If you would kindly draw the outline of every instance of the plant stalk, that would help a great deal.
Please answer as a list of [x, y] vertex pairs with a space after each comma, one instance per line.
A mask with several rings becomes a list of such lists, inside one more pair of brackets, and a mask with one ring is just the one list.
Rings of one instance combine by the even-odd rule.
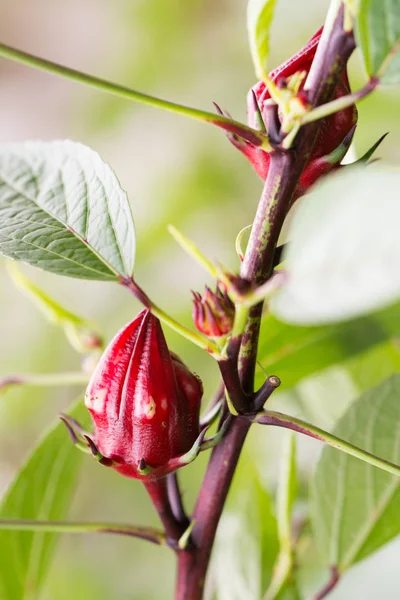
[[156, 480], [145, 481], [144, 484], [154, 506], [165, 529], [167, 537], [167, 542], [173, 549], [177, 550], [179, 540], [187, 528], [187, 522], [185, 521], [178, 520], [171, 505], [168, 491], [167, 478], [164, 477]]
[[265, 410], [257, 415], [254, 422], [265, 425], [271, 425], [286, 428], [308, 436], [320, 441], [367, 463], [393, 475], [400, 476], [400, 466], [377, 456], [354, 445], [314, 425], [295, 417], [278, 412]]
[[22, 519], [0, 519], [0, 530], [27, 531], [32, 531], [55, 533], [104, 533], [124, 535], [135, 537], [149, 541], [158, 545], [166, 545], [166, 538], [164, 533], [153, 528], [141, 527], [125, 524], [108, 523], [98, 522], [71, 522], [30, 520]]
[[[178, 554], [178, 575], [175, 600], [202, 600], [206, 574], [217, 527], [241, 451], [249, 429], [246, 419], [238, 415], [233, 421], [227, 433], [219, 445], [213, 450], [194, 510], [193, 516], [195, 523], [192, 533], [193, 548], [190, 552], [184, 551]], [[320, 129], [320, 121], [316, 121], [301, 129], [292, 148], [287, 151], [279, 150], [271, 154], [270, 167], [252, 229], [240, 275], [252, 282], [262, 285], [269, 277], [272, 271], [276, 246], [283, 222], [291, 204], [299, 178], [306, 165]], [[329, 101], [345, 66], [354, 48], [354, 40], [351, 34], [343, 31], [343, 8], [341, 8], [332, 28], [332, 33], [320, 51], [318, 71], [314, 75], [315, 84], [310, 91], [311, 101], [313, 106]], [[248, 412], [252, 408], [250, 399], [253, 391], [259, 331], [263, 302], [250, 309], [248, 321], [241, 343], [238, 366], [244, 402], [248, 402]]]
[[188, 117], [211, 124], [238, 135], [252, 144], [270, 150], [270, 143], [266, 135], [244, 124], [220, 114], [204, 111], [161, 99], [105, 80], [30, 54], [0, 43], [0, 56], [7, 58], [28, 66], [32, 67], [78, 82], [123, 98]]

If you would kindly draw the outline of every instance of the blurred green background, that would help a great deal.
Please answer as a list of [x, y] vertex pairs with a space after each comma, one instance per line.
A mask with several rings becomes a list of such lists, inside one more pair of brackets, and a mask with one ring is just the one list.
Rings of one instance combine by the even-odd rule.
[[[191, 288], [201, 291], [208, 278], [180, 250], [165, 229], [171, 222], [193, 239], [211, 257], [234, 269], [239, 266], [233, 246], [237, 231], [251, 222], [262, 185], [245, 159], [229, 145], [222, 132], [189, 120], [124, 101], [61, 79], [2, 60], [0, 64], [0, 141], [71, 138], [93, 147], [112, 166], [129, 195], [135, 219], [138, 241], [136, 276], [154, 300], [185, 323], [191, 324]], [[3, 42], [92, 74], [179, 102], [211, 110], [213, 99], [237, 118], [244, 121], [246, 92], [255, 80], [247, 44], [244, 1], [178, 0], [0, 0], [0, 37]], [[60, 543], [42, 595], [43, 600], [94, 598], [100, 600], [156, 599], [173, 597], [174, 557], [166, 550], [122, 537], [65, 536]], [[68, 345], [61, 330], [50, 325], [12, 285], [2, 262], [0, 266], [1, 353], [0, 374], [73, 370], [79, 367], [79, 357]], [[12, 390], [0, 397], [0, 490], [4, 490], [42, 432], [79, 393], [79, 388]], [[334, 367], [301, 382], [296, 389], [276, 394], [274, 404], [308, 416], [323, 427], [330, 427], [363, 385], [362, 368], [375, 383], [386, 376], [384, 361], [374, 360], [376, 370], [370, 375], [371, 353], [346, 367]], [[133, 521], [138, 524], [154, 524], [158, 522], [139, 482], [126, 480], [85, 457], [77, 494], [69, 515], [72, 519]], [[138, 304], [123, 290], [112, 284], [87, 282], [55, 276], [26, 267], [25, 272], [64, 305], [101, 325], [107, 340], [139, 310]], [[323, 22], [328, 1], [279, 0], [272, 31], [271, 69], [297, 50]], [[392, 163], [400, 161], [399, 91], [379, 91], [361, 104], [355, 146], [358, 153], [364, 152], [383, 132], [390, 131], [378, 155]], [[332, 600], [360, 597], [397, 600], [400, 573], [397, 567], [400, 545], [395, 541], [378, 554], [351, 571], [332, 595]], [[273, 492], [275, 486], [282, 431], [253, 431], [241, 464], [242, 477], [251, 472], [250, 460], [257, 464], [257, 478]], [[169, 344], [204, 381], [206, 399], [219, 381], [212, 359], [167, 331]], [[304, 540], [303, 589], [310, 590], [327, 575], [318, 566], [318, 556], [310, 541]], [[299, 455], [303, 492], [320, 449], [317, 443], [299, 438]], [[206, 459], [204, 455], [181, 475], [188, 505], [192, 504]], [[352, 60], [350, 72], [354, 89], [365, 81], [357, 55]], [[231, 495], [230, 511], [243, 501], [236, 484]], [[248, 587], [236, 598], [258, 600]], [[228, 544], [240, 543], [240, 520], [237, 535]], [[226, 556], [226, 571], [233, 567]]]

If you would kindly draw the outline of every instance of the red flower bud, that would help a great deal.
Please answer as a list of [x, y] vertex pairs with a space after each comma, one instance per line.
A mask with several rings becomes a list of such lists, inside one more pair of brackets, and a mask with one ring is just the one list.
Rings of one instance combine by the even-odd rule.
[[194, 298], [193, 315], [194, 324], [198, 330], [207, 336], [212, 337], [220, 337], [228, 334], [232, 329], [235, 311], [234, 306], [227, 294], [218, 287], [214, 294], [207, 286], [203, 297], [198, 293], [193, 293]]
[[93, 446], [104, 459], [103, 461], [127, 477], [146, 479], [160, 477], [182, 465], [176, 459], [187, 453], [195, 443], [199, 435], [199, 413], [202, 394], [202, 384], [198, 377], [191, 373], [177, 356], [169, 352], [159, 320], [147, 310], [143, 311], [117, 334], [106, 349], [89, 383], [85, 398], [85, 402], [92, 416], [95, 428], [95, 433], [92, 440]]
[[[331, 154], [342, 144], [357, 122], [357, 108], [353, 105], [322, 120], [320, 132], [306, 167], [301, 177], [295, 197], [301, 196], [318, 177], [318, 169], [314, 162], [324, 157]], [[307, 75], [310, 70], [322, 32], [322, 27], [300, 51], [270, 73], [269, 77], [276, 83], [284, 85], [286, 81], [294, 75], [303, 72]], [[256, 128], [261, 116], [265, 122], [265, 111], [270, 95], [264, 83], [260, 81], [250, 89], [247, 102], [248, 106], [248, 122], [249, 126]], [[253, 146], [236, 138], [229, 138], [235, 146], [245, 154], [252, 164], [258, 175], [265, 181], [268, 173], [270, 158], [269, 153]], [[347, 71], [345, 71], [335, 90], [334, 99], [348, 94], [350, 90]], [[299, 101], [305, 102], [303, 87], [306, 79], [305, 75], [300, 84], [298, 94]], [[334, 165], [330, 164], [330, 169], [325, 162], [321, 171], [321, 175], [326, 174]], [[312, 176], [309, 175], [309, 170], [312, 170]]]

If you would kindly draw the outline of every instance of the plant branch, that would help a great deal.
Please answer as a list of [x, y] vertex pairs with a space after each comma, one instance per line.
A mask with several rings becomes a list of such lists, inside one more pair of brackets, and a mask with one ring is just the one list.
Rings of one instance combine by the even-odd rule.
[[10, 386], [21, 385], [35, 387], [45, 387], [71, 385], [84, 385], [88, 383], [89, 379], [89, 374], [80, 371], [75, 372], [71, 372], [43, 374], [18, 374], [6, 376], [0, 379], [0, 391], [6, 391]]
[[340, 578], [340, 574], [336, 566], [331, 566], [331, 576], [327, 584], [315, 595], [314, 600], [323, 600], [336, 586]]
[[239, 122], [218, 114], [196, 109], [154, 97], [82, 72], [72, 69], [0, 43], [0, 56], [16, 61], [25, 65], [39, 69], [95, 88], [118, 96], [157, 108], [185, 116], [214, 125], [239, 136], [254, 145], [267, 150], [271, 149], [267, 135]]
[[204, 426], [212, 424], [217, 418], [221, 411], [222, 406], [222, 402], [225, 396], [225, 387], [223, 381], [221, 381], [217, 389], [210, 399], [209, 403], [204, 412], [200, 418], [200, 430], [204, 428]]
[[[183, 552], [179, 554], [176, 600], [198, 600], [202, 598], [206, 572], [218, 523], [231, 482], [251, 420], [241, 416], [234, 418], [228, 431], [218, 446], [213, 450], [195, 507], [193, 516], [195, 523], [192, 533], [194, 548], [193, 552]], [[288, 151], [278, 150], [270, 155], [270, 165], [261, 200], [256, 214], [240, 275], [251, 283], [261, 285], [270, 277], [273, 267], [275, 250], [282, 224], [291, 204], [299, 178], [306, 165], [321, 126], [321, 120], [301, 128], [292, 148]], [[353, 36], [343, 31], [343, 8], [342, 6], [332, 26], [332, 35], [328, 37], [321, 51], [318, 66], [314, 68], [314, 84], [309, 93], [312, 106], [316, 106], [330, 100], [344, 68], [354, 48]], [[252, 394], [253, 390], [259, 330], [262, 311], [262, 302], [250, 309], [247, 325], [242, 339], [239, 363], [241, 385], [245, 394]]]
[[131, 525], [99, 522], [100, 523], [49, 521], [23, 520], [16, 519], [0, 519], [0, 530], [36, 531], [54, 533], [106, 533], [123, 535], [135, 537], [152, 542], [158, 545], [166, 545], [166, 538], [164, 533], [153, 528], [145, 527], [139, 527]]
[[172, 329], [202, 349], [206, 351], [217, 359], [220, 357], [220, 351], [217, 345], [202, 334], [193, 331], [178, 322], [155, 304], [150, 299], [145, 292], [141, 289], [139, 285], [131, 279], [121, 279], [120, 283], [127, 289], [147, 308], [164, 323]]
[[179, 485], [178, 476], [176, 472], [167, 475], [167, 486], [169, 502], [174, 516], [177, 521], [181, 523], [184, 523], [187, 528], [189, 525], [190, 521], [185, 511], [181, 491]]
[[[272, 272], [275, 249], [283, 222], [289, 208], [297, 183], [297, 175], [294, 169], [294, 157], [292, 153], [280, 151], [271, 154], [270, 164], [268, 174], [257, 210], [245, 256], [240, 272], [241, 277], [259, 286], [265, 283]], [[263, 302], [261, 302], [250, 309], [247, 324], [242, 341], [239, 358], [239, 370], [244, 391], [250, 394], [253, 392], [253, 385], [258, 343], [258, 338]], [[251, 410], [249, 403], [247, 409]]]
[[201, 266], [214, 278], [218, 279], [218, 270], [214, 265], [201, 251], [195, 243], [188, 238], [181, 232], [177, 228], [172, 225], [167, 226], [169, 232], [175, 240], [186, 253]]
[[265, 425], [271, 425], [286, 428], [311, 437], [344, 452], [393, 475], [400, 476], [400, 466], [384, 459], [376, 456], [322, 429], [303, 420], [289, 415], [274, 411], [264, 410], [254, 418], [254, 422]]
[[374, 91], [379, 84], [379, 78], [371, 78], [363, 88], [353, 93], [341, 97], [317, 107], [308, 112], [298, 120], [301, 126], [311, 122], [324, 118], [334, 113], [338, 112], [351, 106], [360, 100], [364, 98]]
[[240, 414], [245, 414], [247, 407], [246, 399], [243, 393], [239, 376], [232, 361], [229, 358], [218, 362], [219, 369], [226, 389], [226, 399], [229, 411], [232, 415], [237, 416]]
[[205, 577], [217, 526], [221, 515], [225, 499], [250, 425], [250, 421], [241, 417], [236, 417], [233, 421], [230, 428], [220, 443], [212, 452], [207, 468], [205, 479], [201, 487], [192, 518], [195, 522], [191, 538], [194, 546], [192, 550], [180, 552], [178, 556], [178, 578], [176, 592], [176, 600], [200, 600], [203, 596]]
[[166, 477], [158, 479], [143, 482], [154, 506], [164, 526], [167, 537], [167, 542], [174, 550], [178, 550], [178, 544], [179, 540], [186, 530], [188, 525], [187, 521], [178, 519], [171, 504], [168, 490]]

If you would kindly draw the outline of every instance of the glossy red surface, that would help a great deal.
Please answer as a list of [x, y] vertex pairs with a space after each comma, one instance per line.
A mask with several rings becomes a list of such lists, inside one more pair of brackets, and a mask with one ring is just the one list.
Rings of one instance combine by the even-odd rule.
[[[296, 195], [297, 198], [304, 193], [320, 176], [325, 174], [335, 165], [330, 165], [317, 160], [329, 154], [338, 147], [357, 122], [357, 112], [356, 107], [352, 106], [322, 120], [322, 127], [310, 157], [308, 164], [301, 177]], [[269, 74], [270, 78], [275, 82], [285, 79], [300, 71], [309, 72], [322, 32], [322, 27], [301, 50], [278, 67]], [[250, 161], [258, 175], [265, 181], [268, 173], [270, 160], [269, 153], [259, 149], [247, 143], [234, 144], [243, 152]], [[248, 106], [248, 124], [252, 127], [256, 127], [256, 112], [253, 93], [254, 93], [262, 115], [265, 115], [266, 102], [271, 98], [264, 82], [260, 81], [249, 90], [247, 102]], [[338, 98], [350, 93], [347, 72], [345, 72], [335, 91], [334, 98]], [[305, 79], [300, 89], [304, 86]]]
[[125, 476], [139, 478], [150, 477], [138, 472], [139, 463], [144, 460], [147, 466], [156, 470], [160, 477], [169, 460], [185, 453], [191, 448], [199, 433], [199, 415], [202, 387], [200, 380], [188, 370], [178, 358], [169, 352], [159, 320], [145, 309], [117, 334], [106, 349], [92, 377], [86, 392], [85, 402], [92, 416], [95, 428], [94, 441], [100, 453], [115, 463], [114, 468]]

